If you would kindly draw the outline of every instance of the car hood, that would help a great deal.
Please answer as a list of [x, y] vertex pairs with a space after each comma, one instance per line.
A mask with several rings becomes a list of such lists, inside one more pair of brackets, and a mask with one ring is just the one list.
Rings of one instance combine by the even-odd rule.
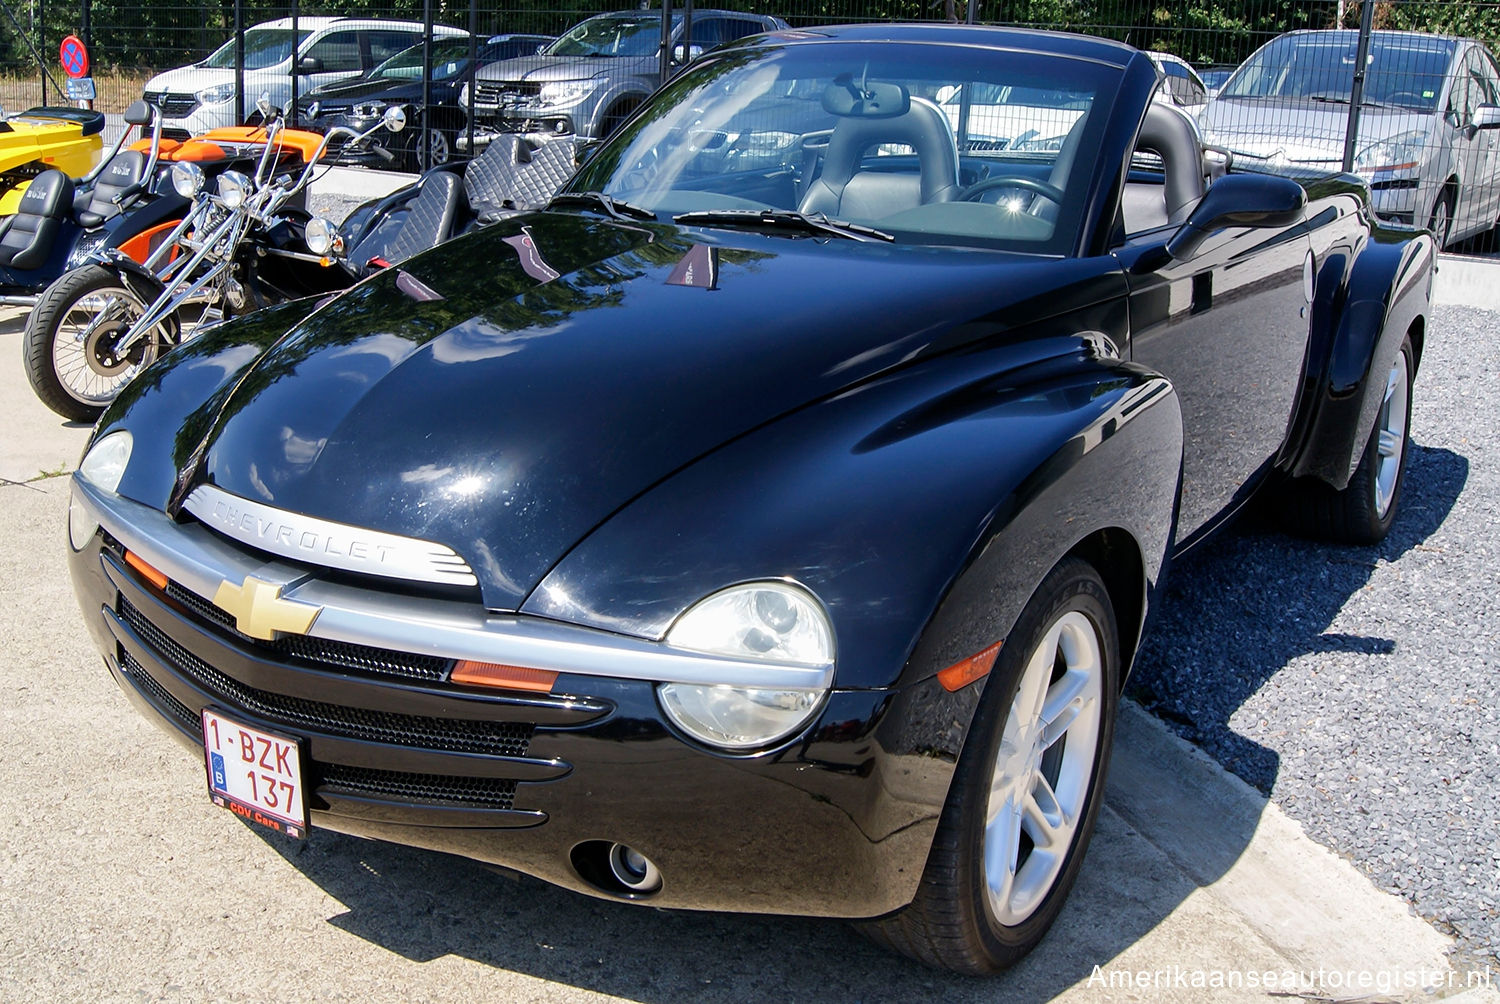
[[[1204, 111], [1200, 120], [1206, 142], [1227, 147], [1238, 155], [1279, 162], [1338, 166], [1342, 161], [1349, 109], [1347, 105], [1291, 99], [1245, 98], [1215, 98]], [[1434, 116], [1413, 110], [1365, 108], [1361, 116], [1356, 151], [1372, 143], [1413, 131], [1429, 131], [1433, 126]]]
[[[355, 101], [361, 98], [380, 99], [391, 102], [420, 100], [422, 95], [422, 81], [393, 80], [382, 78], [355, 78], [357, 79], [326, 84], [306, 93], [299, 98], [299, 106], [304, 107], [314, 101], [326, 102], [332, 100], [343, 102]], [[435, 81], [430, 85], [433, 92], [439, 94], [452, 86], [453, 81]]]
[[[235, 82], [235, 71], [231, 68], [216, 68], [197, 65], [190, 65], [162, 72], [151, 78], [144, 87], [145, 91], [161, 91], [180, 94], [192, 94], [214, 85]], [[255, 93], [252, 85], [261, 82], [280, 81], [284, 83], [290, 79], [282, 64], [281, 66], [245, 71], [246, 93]]]
[[990, 253], [930, 250], [613, 223], [588, 216], [552, 213], [516, 218], [448, 243], [373, 277], [312, 313], [260, 357], [223, 396], [181, 484], [209, 481], [234, 494], [307, 515], [447, 544], [470, 562], [489, 608], [515, 610], [550, 568], [595, 527], [652, 485], [750, 430], [880, 372], [1117, 292], [1120, 278], [1096, 262], [1049, 261]]
[[614, 76], [652, 72], [660, 66], [657, 57], [571, 57], [532, 55], [497, 62], [480, 68], [476, 75], [477, 79], [485, 81], [519, 81], [540, 82], [587, 79], [603, 74]]

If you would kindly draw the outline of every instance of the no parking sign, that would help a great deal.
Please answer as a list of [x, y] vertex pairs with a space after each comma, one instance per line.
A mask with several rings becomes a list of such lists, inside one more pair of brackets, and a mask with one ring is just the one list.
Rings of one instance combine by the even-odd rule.
[[62, 67], [68, 77], [76, 79], [87, 77], [89, 66], [89, 59], [87, 50], [83, 42], [75, 36], [70, 34], [64, 37], [60, 46], [60, 59]]

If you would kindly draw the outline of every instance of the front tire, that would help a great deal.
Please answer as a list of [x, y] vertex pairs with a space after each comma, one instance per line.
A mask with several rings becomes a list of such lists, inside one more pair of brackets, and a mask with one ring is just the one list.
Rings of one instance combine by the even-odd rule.
[[1281, 515], [1288, 528], [1306, 536], [1347, 544], [1370, 545], [1383, 541], [1394, 521], [1402, 489], [1410, 443], [1409, 432], [1414, 371], [1414, 353], [1410, 337], [1406, 337], [1387, 375], [1385, 389], [1376, 421], [1355, 472], [1343, 491], [1310, 479], [1297, 480], [1284, 487], [1281, 498]]
[[1002, 648], [979, 703], [915, 900], [900, 912], [861, 927], [875, 941], [926, 964], [966, 974], [988, 974], [1015, 964], [1039, 943], [1060, 912], [1079, 871], [1099, 811], [1118, 701], [1120, 668], [1117, 625], [1107, 590], [1094, 567], [1078, 559], [1065, 559], [1042, 581]]
[[113, 269], [91, 264], [65, 273], [44, 291], [27, 320], [23, 339], [24, 359], [28, 378], [39, 399], [57, 414], [74, 421], [94, 421], [134, 375], [153, 361], [172, 341], [161, 325], [121, 355], [112, 349], [133, 322], [144, 313], [146, 306]]

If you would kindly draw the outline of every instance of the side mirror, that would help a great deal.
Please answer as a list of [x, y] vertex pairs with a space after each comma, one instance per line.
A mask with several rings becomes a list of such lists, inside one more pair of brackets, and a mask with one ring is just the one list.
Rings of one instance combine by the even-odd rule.
[[394, 134], [403, 130], [407, 124], [407, 116], [402, 105], [391, 105], [386, 108], [382, 117], [382, 124], [386, 130]]
[[323, 63], [320, 58], [308, 55], [302, 57], [297, 61], [296, 72], [302, 75], [315, 74], [323, 71]]
[[1471, 123], [1473, 130], [1479, 130], [1500, 129], [1500, 106], [1492, 104], [1482, 104], [1476, 108]]
[[688, 63], [700, 57], [704, 51], [704, 47], [697, 44], [678, 44], [674, 49], [673, 60], [680, 65]]
[[1183, 224], [1167, 243], [1166, 250], [1174, 259], [1183, 260], [1191, 258], [1206, 239], [1225, 227], [1275, 228], [1292, 226], [1302, 221], [1305, 215], [1306, 192], [1299, 183], [1281, 176], [1254, 174], [1230, 174], [1215, 181]]

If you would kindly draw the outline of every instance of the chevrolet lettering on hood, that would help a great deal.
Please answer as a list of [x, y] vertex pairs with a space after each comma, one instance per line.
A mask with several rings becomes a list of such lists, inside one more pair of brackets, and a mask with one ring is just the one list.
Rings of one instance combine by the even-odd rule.
[[[761, 35], [713, 49], [682, 71], [599, 147], [544, 211], [500, 214], [325, 301], [292, 301], [229, 320], [167, 353], [128, 385], [101, 419], [73, 481], [69, 566], [86, 621], [109, 671], [132, 702], [203, 761], [212, 797], [246, 815], [466, 855], [585, 894], [632, 904], [856, 919], [881, 944], [962, 973], [989, 973], [1024, 957], [1062, 910], [1098, 818], [1118, 702], [1173, 557], [1226, 524], [1252, 494], [1272, 497], [1292, 530], [1347, 541], [1378, 542], [1399, 516], [1412, 389], [1428, 325], [1434, 242], [1425, 232], [1381, 226], [1357, 177], [1302, 179], [1233, 169], [1209, 178], [1195, 124], [1157, 94], [1164, 78], [1145, 52], [1084, 36], [941, 24], [876, 24]], [[277, 751], [274, 796], [213, 773], [227, 732]]]

